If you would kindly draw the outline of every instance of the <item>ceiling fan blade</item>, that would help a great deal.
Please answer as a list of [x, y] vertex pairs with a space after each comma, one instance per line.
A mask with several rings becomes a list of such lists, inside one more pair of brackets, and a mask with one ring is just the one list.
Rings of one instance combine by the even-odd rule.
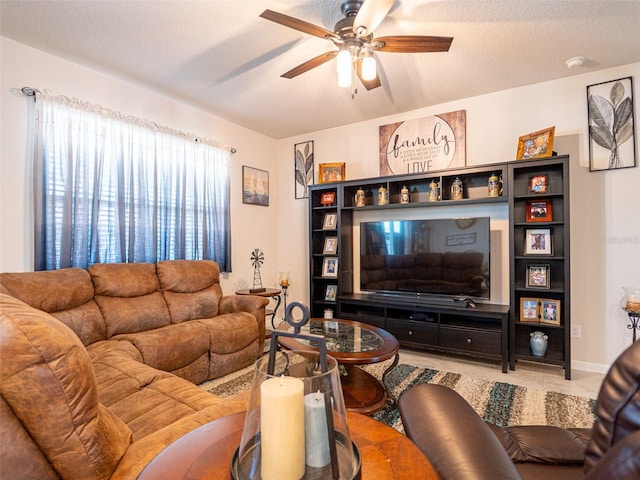
[[319, 66], [336, 57], [338, 51], [330, 51], [317, 56], [305, 62], [283, 74], [280, 76], [286, 78], [291, 79], [314, 68]]
[[371, 48], [376, 51], [385, 52], [408, 53], [433, 52], [445, 52], [449, 50], [453, 37], [423, 36], [390, 36], [375, 38], [371, 41]]
[[381, 86], [380, 80], [378, 75], [372, 80], [364, 80], [362, 76], [362, 61], [360, 60], [356, 62], [356, 73], [361, 82], [368, 91]]
[[369, 35], [378, 27], [390, 10], [395, 0], [365, 0], [364, 2], [358, 11], [353, 24], [353, 30], [359, 38]]
[[308, 22], [273, 11], [267, 9], [258, 16], [282, 25], [299, 31], [308, 34], [318, 37], [328, 39], [339, 39], [339, 37], [333, 32], [322, 27], [314, 25]]

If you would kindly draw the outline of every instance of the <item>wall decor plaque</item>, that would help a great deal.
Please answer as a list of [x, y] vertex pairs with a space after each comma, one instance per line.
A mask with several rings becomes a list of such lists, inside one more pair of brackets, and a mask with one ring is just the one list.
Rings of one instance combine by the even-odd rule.
[[464, 167], [466, 163], [466, 110], [461, 110], [442, 114], [380, 126], [379, 131], [379, 163], [381, 176], [410, 174]]

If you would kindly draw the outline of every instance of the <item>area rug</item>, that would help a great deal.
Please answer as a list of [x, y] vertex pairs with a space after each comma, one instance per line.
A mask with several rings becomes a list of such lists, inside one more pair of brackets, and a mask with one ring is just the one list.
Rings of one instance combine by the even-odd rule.
[[[473, 376], [418, 367], [400, 363], [387, 375], [387, 384], [395, 397], [399, 398], [408, 387], [423, 383], [431, 383], [444, 385], [458, 392], [485, 421], [501, 426], [518, 425], [553, 425], [565, 428], [578, 427], [590, 428], [593, 424], [595, 403], [594, 399], [488, 380]], [[219, 379], [204, 383], [200, 386], [213, 394], [223, 397], [229, 397], [250, 388], [253, 380], [253, 367], [249, 367]], [[402, 432], [403, 428], [397, 406], [388, 404], [373, 417]], [[379, 379], [386, 364], [378, 364], [363, 367]]]

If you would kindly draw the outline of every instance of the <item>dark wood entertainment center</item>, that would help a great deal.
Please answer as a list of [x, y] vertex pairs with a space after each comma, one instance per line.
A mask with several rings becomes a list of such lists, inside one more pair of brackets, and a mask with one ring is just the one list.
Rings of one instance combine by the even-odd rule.
[[[325, 309], [331, 309], [338, 317], [375, 325], [393, 333], [403, 346], [457, 354], [500, 361], [503, 373], [515, 368], [518, 359], [563, 366], [566, 380], [571, 378], [570, 343], [569, 182], [569, 157], [564, 155], [419, 174], [371, 178], [310, 186], [309, 194], [310, 303], [312, 317], [322, 317]], [[453, 299], [364, 293], [358, 293], [354, 285], [354, 212], [371, 210], [391, 212], [396, 209], [423, 209], [425, 218], [430, 218], [429, 209], [470, 205], [489, 206], [493, 204], [508, 205], [509, 227], [509, 306], [478, 301], [474, 307]], [[523, 302], [538, 299], [557, 309], [544, 323], [522, 314]], [[531, 332], [541, 330], [549, 337], [545, 356], [534, 356], [528, 347]], [[537, 231], [542, 231], [550, 245], [539, 252], [527, 251], [525, 244]], [[488, 197], [488, 180], [493, 174], [502, 178], [501, 196]], [[458, 178], [462, 181], [464, 196], [462, 200], [451, 200], [450, 186]], [[434, 180], [441, 185], [441, 200], [429, 202], [429, 186]], [[540, 266], [544, 275], [540, 286], [527, 280]], [[380, 186], [388, 192], [388, 204], [378, 206], [377, 199]], [[365, 191], [365, 206], [355, 206], [357, 190]], [[533, 185], [541, 177], [545, 184], [542, 192], [532, 191]], [[400, 203], [403, 187], [409, 190], [410, 203]], [[536, 209], [542, 201], [543, 213], [535, 211], [532, 219], [532, 201]]]

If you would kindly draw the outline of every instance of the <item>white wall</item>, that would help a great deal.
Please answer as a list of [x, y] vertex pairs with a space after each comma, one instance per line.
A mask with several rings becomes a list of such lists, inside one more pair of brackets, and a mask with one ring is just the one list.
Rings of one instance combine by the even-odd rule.
[[[293, 194], [285, 178], [293, 178], [292, 148], [295, 143], [314, 139], [316, 170], [318, 163], [345, 162], [347, 180], [378, 176], [378, 126], [463, 109], [467, 111], [467, 165], [479, 165], [515, 159], [518, 137], [554, 125], [556, 134], [555, 152], [571, 155], [571, 186], [572, 323], [581, 326], [581, 338], [572, 338], [572, 356], [574, 368], [604, 372], [619, 353], [631, 343], [631, 333], [627, 328], [627, 316], [617, 305], [622, 295], [621, 287], [628, 285], [640, 286], [640, 203], [636, 189], [640, 184], [640, 167], [613, 171], [589, 172], [587, 125], [586, 86], [593, 84], [629, 76], [635, 77], [635, 121], [639, 121], [640, 86], [640, 63], [466, 99], [345, 126], [280, 140], [277, 151], [280, 175], [284, 180], [282, 212], [291, 207], [291, 215], [279, 217], [281, 231], [290, 233], [278, 243], [280, 263], [288, 256], [297, 267], [291, 274], [301, 282], [307, 282], [307, 248], [305, 244], [308, 233], [306, 203], [292, 200]], [[299, 219], [304, 228], [292, 230], [293, 218]], [[361, 93], [353, 101], [366, 102], [366, 93]], [[640, 149], [636, 132], [636, 152], [640, 163]]]
[[[618, 305], [624, 285], [640, 286], [640, 216], [638, 209], [639, 168], [589, 173], [588, 168], [586, 85], [629, 76], [635, 77], [636, 123], [640, 117], [638, 111], [640, 63], [448, 103], [277, 141], [256, 133], [131, 82], [109, 76], [0, 37], [1, 59], [0, 88], [1, 92], [0, 203], [0, 271], [24, 271], [32, 269], [32, 195], [28, 138], [27, 100], [10, 90], [29, 86], [71, 96], [186, 131], [213, 138], [235, 146], [239, 150], [232, 158], [231, 178], [233, 247], [233, 273], [222, 282], [226, 293], [252, 282], [252, 271], [249, 260], [252, 248], [262, 248], [267, 259], [262, 274], [265, 286], [276, 286], [278, 270], [291, 270], [290, 300], [308, 301], [308, 213], [306, 200], [294, 200], [293, 145], [301, 141], [314, 140], [316, 164], [327, 162], [346, 162], [347, 179], [378, 176], [378, 127], [389, 123], [462, 109], [467, 111], [467, 165], [479, 165], [512, 160], [516, 155], [517, 137], [552, 125], [556, 126], [556, 152], [571, 154], [572, 301], [573, 323], [582, 326], [582, 338], [572, 340], [574, 367], [602, 371], [632, 341], [626, 316]], [[241, 168], [243, 164], [270, 171], [270, 207], [263, 207], [241, 204]], [[353, 101], [366, 102], [368, 97], [364, 91]]]
[[14, 90], [27, 86], [39, 89], [50, 89], [54, 94], [71, 96], [161, 124], [233, 145], [238, 150], [231, 158], [231, 171], [232, 273], [222, 280], [223, 291], [230, 293], [238, 287], [251, 285], [253, 274], [250, 257], [254, 248], [262, 248], [266, 259], [262, 272], [263, 285], [275, 286], [277, 279], [277, 248], [276, 223], [278, 207], [279, 177], [274, 170], [270, 176], [270, 207], [265, 207], [242, 204], [241, 178], [242, 164], [271, 171], [277, 143], [273, 139], [221, 119], [197, 108], [180, 102], [131, 82], [100, 73], [0, 36], [1, 60], [1, 93], [0, 202], [0, 272], [33, 270], [33, 219], [31, 161], [28, 151], [28, 135], [30, 123], [28, 103], [34, 100], [16, 94]]

